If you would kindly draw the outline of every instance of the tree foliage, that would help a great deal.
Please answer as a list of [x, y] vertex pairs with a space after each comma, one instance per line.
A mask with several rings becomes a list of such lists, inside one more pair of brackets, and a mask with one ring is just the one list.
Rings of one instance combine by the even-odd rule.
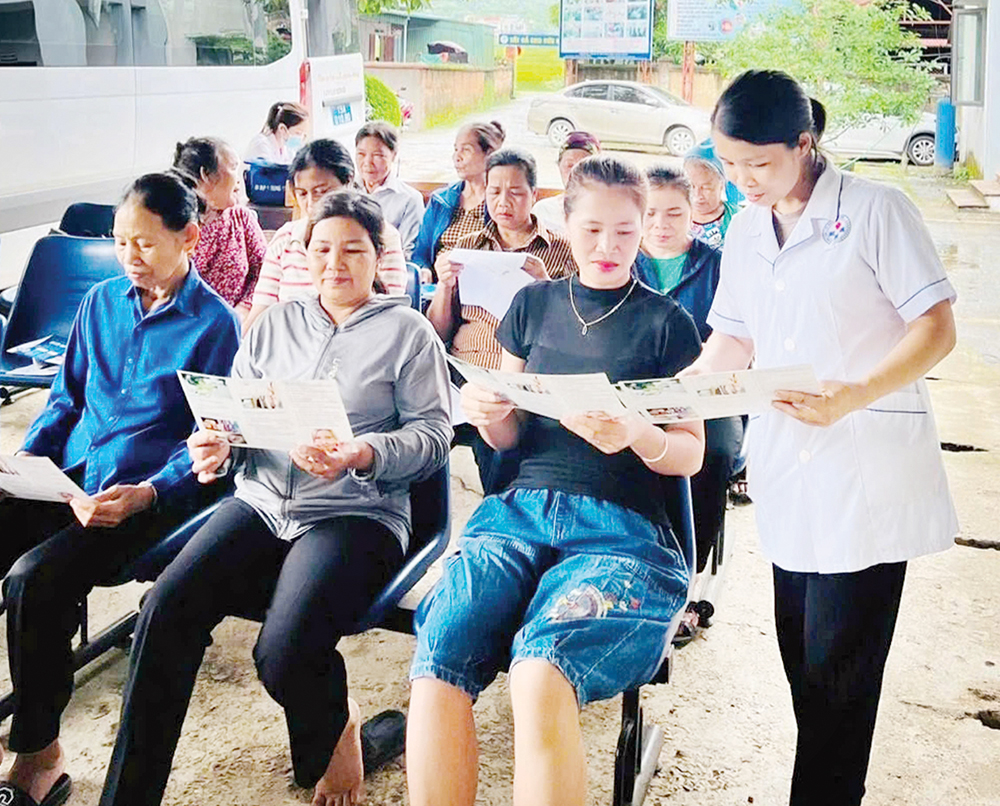
[[747, 69], [782, 69], [798, 79], [812, 96], [823, 102], [827, 109], [831, 131], [858, 121], [868, 115], [894, 115], [913, 121], [926, 103], [935, 82], [920, 58], [921, 52], [919, 37], [903, 28], [901, 21], [926, 18], [926, 12], [904, 0], [878, 0], [862, 6], [848, 0], [800, 0], [801, 7], [784, 10], [774, 16], [751, 25], [733, 40], [718, 45], [710, 60], [725, 78], [731, 78]]
[[360, 14], [372, 16], [391, 11], [400, 11], [413, 12], [430, 5], [430, 0], [358, 0], [358, 10]]

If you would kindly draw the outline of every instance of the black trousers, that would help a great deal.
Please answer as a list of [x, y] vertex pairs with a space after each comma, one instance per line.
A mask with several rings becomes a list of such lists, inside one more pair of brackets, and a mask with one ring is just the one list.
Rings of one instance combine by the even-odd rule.
[[723, 528], [728, 497], [728, 486], [742, 446], [744, 431], [742, 417], [731, 417], [705, 421], [706, 446], [703, 467], [690, 481], [697, 553], [697, 573], [705, 571], [710, 553], [716, 545]]
[[798, 735], [790, 801], [791, 806], [857, 806], [862, 800], [885, 663], [888, 655], [902, 593], [906, 562], [877, 565], [856, 573], [821, 574], [788, 572], [774, 566], [775, 610], [779, 647], [791, 690]]
[[0, 573], [7, 573], [2, 586], [7, 612], [7, 635], [9, 662], [15, 700], [9, 747], [17, 753], [39, 752], [59, 736], [60, 717], [73, 692], [73, 664], [72, 639], [79, 625], [79, 605], [96, 585], [116, 583], [119, 572], [211, 499], [206, 496], [174, 507], [138, 513], [114, 528], [83, 528], [67, 504], [11, 499], [0, 501], [0, 522], [4, 539], [0, 542]]
[[213, 629], [227, 614], [264, 621], [253, 654], [258, 674], [267, 691], [285, 710], [296, 782], [305, 787], [313, 786], [324, 772], [348, 718], [346, 667], [335, 645], [369, 606], [403, 561], [397, 538], [384, 525], [364, 517], [341, 517], [320, 522], [292, 543], [275, 537], [250, 505], [234, 498], [224, 503], [159, 578], [144, 603], [136, 629], [119, 730], [100, 804], [130, 806], [160, 804], [196, 676]]

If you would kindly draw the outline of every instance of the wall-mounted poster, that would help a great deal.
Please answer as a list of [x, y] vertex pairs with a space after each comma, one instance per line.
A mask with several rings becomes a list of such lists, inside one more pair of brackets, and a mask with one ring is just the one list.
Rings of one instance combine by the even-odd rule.
[[783, 7], [795, 5], [798, 0], [671, 0], [668, 4], [668, 39], [699, 42], [728, 40], [732, 38], [754, 20], [778, 11]]
[[560, 58], [591, 58], [604, 57], [649, 59], [651, 54], [653, 11], [653, 0], [561, 0], [560, 29]]

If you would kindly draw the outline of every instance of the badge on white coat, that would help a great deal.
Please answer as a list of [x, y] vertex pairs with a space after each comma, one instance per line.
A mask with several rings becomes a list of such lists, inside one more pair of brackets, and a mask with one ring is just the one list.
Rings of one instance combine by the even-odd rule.
[[846, 239], [851, 232], [852, 226], [849, 216], [843, 215], [832, 221], [828, 221], [823, 228], [822, 233], [822, 237], [825, 243], [830, 244], [840, 243]]

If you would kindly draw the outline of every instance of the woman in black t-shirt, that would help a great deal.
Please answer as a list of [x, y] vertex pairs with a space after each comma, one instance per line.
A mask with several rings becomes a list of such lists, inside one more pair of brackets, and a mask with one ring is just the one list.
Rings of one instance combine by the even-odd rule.
[[[471, 806], [475, 798], [478, 761], [472, 707], [475, 698], [509, 662], [515, 729], [514, 802], [582, 805], [586, 799], [586, 770], [577, 707], [649, 681], [661, 664], [672, 619], [686, 603], [689, 571], [667, 520], [659, 475], [691, 475], [700, 468], [704, 447], [703, 425], [691, 422], [662, 429], [631, 413], [582, 412], [557, 421], [517, 410], [502, 398], [469, 382], [461, 393], [466, 416], [488, 443], [501, 452], [517, 446], [522, 455], [517, 476], [505, 492], [487, 497], [468, 522], [457, 555], [448, 561], [441, 582], [419, 610], [406, 758], [411, 806]], [[672, 376], [700, 354], [700, 342], [694, 322], [676, 303], [637, 284], [630, 274], [639, 246], [647, 183], [637, 169], [610, 156], [594, 156], [579, 163], [571, 175], [565, 198], [569, 239], [580, 276], [526, 287], [518, 294], [496, 334], [504, 349], [501, 369], [514, 372], [567, 373], [606, 372], [612, 381]]]

